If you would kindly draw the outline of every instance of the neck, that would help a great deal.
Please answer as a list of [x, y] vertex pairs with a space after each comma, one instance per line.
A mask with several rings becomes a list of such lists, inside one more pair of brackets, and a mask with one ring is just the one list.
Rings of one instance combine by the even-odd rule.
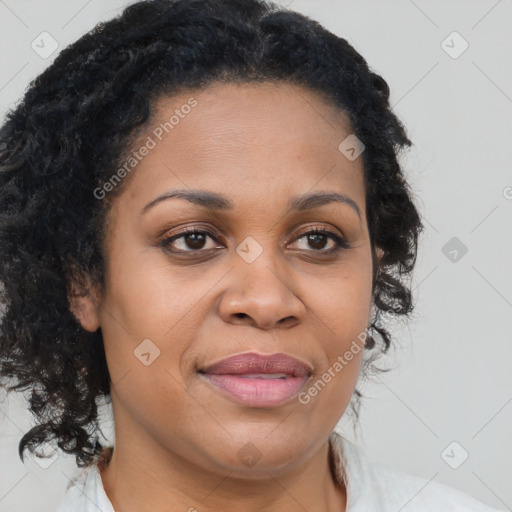
[[323, 512], [327, 511], [344, 512], [346, 508], [346, 491], [344, 485], [338, 484], [328, 440], [304, 463], [290, 472], [273, 475], [269, 472], [255, 480], [240, 477], [232, 472], [212, 472], [181, 458], [178, 454], [167, 452], [160, 446], [155, 450], [139, 448], [144, 444], [117, 438], [114, 452], [106, 450], [102, 461], [98, 464], [104, 488], [115, 510], [129, 512], [150, 509], [154, 512], [168, 511], [171, 503], [173, 510], [182, 510], [192, 512], [216, 512], [234, 507], [240, 512]]

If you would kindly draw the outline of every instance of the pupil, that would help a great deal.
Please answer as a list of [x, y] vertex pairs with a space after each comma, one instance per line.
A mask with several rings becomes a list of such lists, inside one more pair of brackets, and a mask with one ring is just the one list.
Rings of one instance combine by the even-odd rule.
[[[192, 233], [187, 236], [187, 245], [191, 248], [196, 249], [200, 249], [204, 243], [204, 235], [199, 233]], [[190, 243], [191, 238], [192, 239], [192, 243]]]
[[311, 234], [313, 235], [309, 235], [310, 242], [312, 241], [314, 247], [319, 241], [319, 239], [323, 239], [323, 245], [320, 241], [320, 246], [322, 247], [316, 247], [314, 248], [320, 249], [324, 248], [325, 244], [325, 236], [322, 234]]

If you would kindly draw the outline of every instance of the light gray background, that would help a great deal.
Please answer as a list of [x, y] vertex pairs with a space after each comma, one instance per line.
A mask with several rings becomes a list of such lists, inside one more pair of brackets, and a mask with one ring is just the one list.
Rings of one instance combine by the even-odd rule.
[[[414, 283], [417, 308], [410, 322], [394, 331], [400, 342], [388, 359], [394, 370], [366, 389], [368, 397], [362, 409], [359, 438], [343, 420], [338, 428], [363, 447], [371, 459], [458, 488], [497, 508], [512, 510], [512, 371], [512, 332], [512, 175], [511, 168], [512, 102], [511, 29], [512, 2], [508, 0], [449, 1], [405, 0], [285, 0], [277, 2], [313, 17], [340, 36], [347, 38], [392, 88], [392, 102], [415, 145], [403, 161], [426, 223]], [[58, 51], [99, 22], [113, 17], [129, 2], [121, 0], [70, 0], [64, 1], [0, 0], [0, 115], [19, 99], [28, 83], [52, 61]], [[46, 470], [30, 459], [23, 465], [17, 456], [17, 443], [32, 421], [21, 396], [12, 396], [0, 414], [0, 512], [49, 512], [55, 510], [74, 467], [74, 459], [60, 455]], [[47, 59], [41, 58], [30, 45], [45, 30], [59, 43], [59, 49]], [[455, 30], [470, 46], [457, 58], [450, 57], [441, 44]], [[452, 236], [467, 247], [467, 253], [453, 262], [442, 251]], [[452, 35], [445, 44], [452, 53], [461, 50], [463, 41]], [[466, 450], [470, 457], [455, 470], [444, 461], [441, 454], [455, 466]]]

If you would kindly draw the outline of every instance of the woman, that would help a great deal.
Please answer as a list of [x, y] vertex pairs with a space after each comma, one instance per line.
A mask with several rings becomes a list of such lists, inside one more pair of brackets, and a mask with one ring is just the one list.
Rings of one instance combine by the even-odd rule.
[[[31, 389], [30, 407], [39, 423], [20, 439], [20, 455], [54, 439], [61, 450], [76, 456], [80, 471], [58, 511], [223, 510], [227, 509], [289, 511], [435, 510], [488, 511], [493, 509], [458, 491], [370, 463], [360, 450], [332, 430], [344, 413], [359, 406], [358, 381], [374, 368], [375, 358], [389, 348], [392, 338], [377, 322], [382, 313], [406, 315], [412, 311], [411, 292], [405, 280], [414, 268], [421, 221], [396, 156], [409, 142], [402, 125], [390, 109], [388, 85], [349, 44], [303, 16], [257, 0], [154, 0], [132, 4], [120, 17], [102, 24], [60, 53], [54, 63], [36, 79], [0, 131], [0, 249], [4, 312], [0, 342], [1, 374], [10, 389]], [[115, 446], [102, 446], [98, 439], [98, 403], [111, 398], [115, 425]]]

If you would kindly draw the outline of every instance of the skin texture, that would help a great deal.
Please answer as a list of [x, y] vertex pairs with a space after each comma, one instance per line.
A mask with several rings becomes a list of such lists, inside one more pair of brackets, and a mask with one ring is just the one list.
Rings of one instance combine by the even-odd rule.
[[[368, 325], [372, 301], [371, 291], [372, 257], [366, 218], [362, 159], [348, 160], [337, 147], [352, 132], [344, 114], [312, 92], [293, 85], [262, 83], [258, 84], [219, 84], [204, 90], [184, 92], [159, 102], [156, 116], [141, 142], [193, 96], [198, 103], [141, 161], [111, 208], [106, 248], [107, 264], [105, 294], [92, 293], [73, 304], [73, 310], [86, 330], [102, 329], [112, 386], [116, 442], [111, 462], [101, 471], [105, 489], [116, 510], [125, 512], [144, 510], [162, 511], [195, 509], [202, 512], [224, 510], [284, 512], [346, 510], [346, 489], [336, 486], [328, 464], [328, 437], [349, 404], [360, 370], [362, 350], [306, 405], [295, 399], [281, 406], [268, 408], [245, 407], [229, 399], [199, 377], [196, 369], [234, 354], [250, 351], [265, 354], [283, 352], [311, 364], [314, 370], [310, 384], [328, 370]], [[220, 193], [234, 203], [233, 210], [213, 211], [181, 199], [168, 199], [141, 213], [142, 208], [162, 194], [177, 189], [199, 189]], [[291, 212], [287, 205], [296, 196], [317, 191], [336, 192], [350, 197], [359, 207], [361, 218], [350, 205], [335, 202], [307, 211]], [[305, 235], [314, 227], [322, 227], [344, 237], [351, 247], [331, 256], [321, 254], [337, 244], [328, 236], [315, 243]], [[217, 241], [207, 236], [202, 243], [183, 236], [165, 248], [159, 243], [185, 227], [207, 228], [218, 235]], [[253, 263], [247, 263], [235, 249], [250, 235], [264, 251]], [[144, 339], [150, 339], [161, 352], [147, 367], [133, 353]], [[243, 446], [261, 457], [251, 468], [237, 454]]]

